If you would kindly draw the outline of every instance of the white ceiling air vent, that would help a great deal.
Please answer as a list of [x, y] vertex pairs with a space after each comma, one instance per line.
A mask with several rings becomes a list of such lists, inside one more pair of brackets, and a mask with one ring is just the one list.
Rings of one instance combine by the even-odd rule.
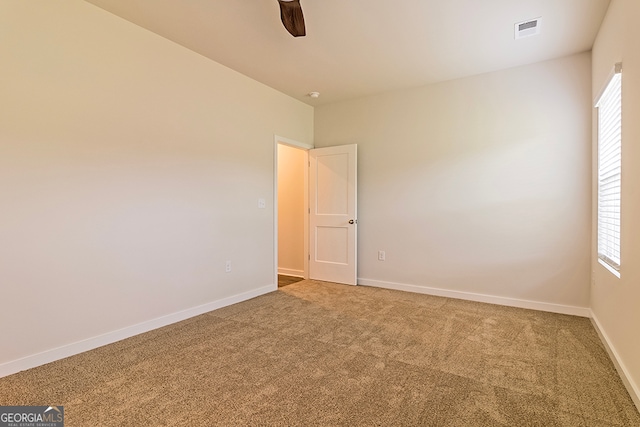
[[539, 34], [540, 32], [541, 21], [541, 17], [539, 17], [534, 19], [521, 22], [515, 24], [514, 28], [515, 40], [522, 38]]

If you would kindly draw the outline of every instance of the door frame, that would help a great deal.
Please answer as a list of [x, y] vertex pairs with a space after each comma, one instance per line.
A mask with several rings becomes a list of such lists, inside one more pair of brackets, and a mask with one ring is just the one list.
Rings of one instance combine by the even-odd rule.
[[[274, 273], [273, 278], [275, 291], [278, 287], [278, 195], [278, 145], [280, 144], [304, 150], [306, 153], [308, 164], [308, 151], [315, 147], [312, 145], [276, 135], [274, 135], [274, 170], [273, 189], [274, 239]], [[308, 280], [309, 274], [309, 216], [305, 211], [304, 218], [304, 232], [303, 236], [304, 244], [304, 252], [303, 256], [304, 264], [304, 278]], [[309, 185], [308, 180], [309, 178], [308, 167], [303, 175], [304, 184], [304, 209], [308, 210], [309, 204]]]

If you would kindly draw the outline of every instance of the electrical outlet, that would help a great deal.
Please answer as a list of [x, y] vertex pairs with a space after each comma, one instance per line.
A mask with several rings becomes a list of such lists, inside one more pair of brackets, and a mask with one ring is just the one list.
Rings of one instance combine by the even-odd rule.
[[226, 273], [230, 273], [232, 269], [231, 262], [232, 261], [226, 261], [225, 267], [225, 271]]
[[378, 251], [378, 260], [381, 261], [385, 261], [386, 257], [385, 251]]

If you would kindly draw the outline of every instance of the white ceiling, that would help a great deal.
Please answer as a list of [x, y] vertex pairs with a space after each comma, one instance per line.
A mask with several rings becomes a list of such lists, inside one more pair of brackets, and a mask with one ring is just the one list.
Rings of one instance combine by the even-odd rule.
[[[418, 86], [541, 61], [590, 50], [610, 0], [301, 0], [307, 31], [306, 37], [294, 38], [282, 27], [277, 0], [86, 0], [91, 3], [310, 105], [319, 105], [398, 89]], [[540, 35], [514, 41], [514, 23], [542, 16]], [[312, 99], [307, 94], [312, 91], [321, 92], [320, 98]]]

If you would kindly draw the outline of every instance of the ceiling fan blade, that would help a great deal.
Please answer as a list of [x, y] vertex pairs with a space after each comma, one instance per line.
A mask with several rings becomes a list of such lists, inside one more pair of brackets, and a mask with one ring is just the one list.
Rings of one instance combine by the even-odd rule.
[[303, 12], [299, 0], [278, 0], [280, 7], [282, 23], [289, 33], [295, 37], [305, 36], [306, 34]]

